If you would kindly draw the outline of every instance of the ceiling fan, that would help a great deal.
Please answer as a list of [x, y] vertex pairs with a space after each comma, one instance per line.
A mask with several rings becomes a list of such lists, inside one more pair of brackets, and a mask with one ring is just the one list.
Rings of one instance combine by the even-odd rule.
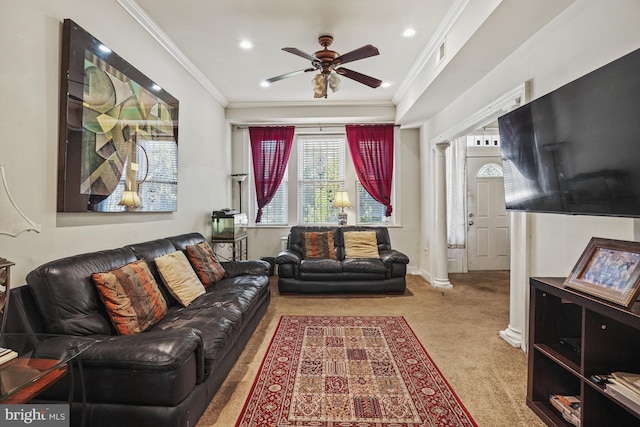
[[378, 55], [379, 52], [377, 48], [369, 44], [349, 52], [342, 55], [327, 48], [333, 43], [333, 37], [329, 35], [323, 35], [319, 37], [318, 42], [324, 49], [318, 51], [311, 55], [304, 52], [296, 48], [288, 47], [283, 48], [283, 50], [311, 61], [312, 67], [283, 74], [264, 80], [269, 84], [287, 78], [308, 72], [317, 71], [319, 72], [313, 80], [314, 86], [314, 98], [327, 98], [327, 88], [331, 88], [335, 92], [339, 87], [340, 81], [336, 74], [341, 75], [373, 88], [379, 87], [383, 82], [377, 79], [340, 66], [340, 65], [350, 62]]

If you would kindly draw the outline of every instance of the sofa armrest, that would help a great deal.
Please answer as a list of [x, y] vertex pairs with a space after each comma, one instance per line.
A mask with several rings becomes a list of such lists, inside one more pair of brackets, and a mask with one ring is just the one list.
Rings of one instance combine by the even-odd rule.
[[409, 263], [409, 258], [403, 253], [396, 250], [390, 249], [392, 250], [384, 250], [379, 252], [380, 259], [382, 260], [384, 264], [390, 264], [394, 263], [407, 264]]
[[299, 265], [302, 259], [302, 255], [299, 252], [287, 249], [279, 253], [275, 260], [276, 264], [292, 264]]
[[269, 275], [270, 271], [270, 265], [267, 261], [259, 260], [241, 260], [237, 261], [222, 262], [221, 264], [225, 270], [225, 277], [234, 277], [242, 275]]
[[146, 371], [156, 371], [160, 372], [178, 369], [193, 352], [196, 356], [197, 370], [197, 381], [201, 382], [204, 378], [204, 350], [199, 330], [192, 328], [180, 328], [182, 329], [151, 331], [130, 335], [105, 337], [82, 353], [82, 364], [88, 367], [104, 367]]

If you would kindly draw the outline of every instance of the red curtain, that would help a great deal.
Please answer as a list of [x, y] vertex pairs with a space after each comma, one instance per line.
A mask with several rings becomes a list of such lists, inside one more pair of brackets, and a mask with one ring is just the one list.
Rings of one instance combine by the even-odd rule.
[[260, 223], [262, 214], [262, 208], [268, 204], [273, 198], [282, 180], [290, 154], [295, 128], [294, 126], [286, 126], [284, 127], [249, 127], [250, 140], [251, 144], [258, 210], [255, 222]]
[[385, 216], [390, 216], [392, 212], [391, 199], [391, 188], [393, 168], [394, 124], [385, 124], [383, 125], [346, 125], [346, 131], [347, 139], [357, 175], [365, 190], [377, 201], [387, 207]]

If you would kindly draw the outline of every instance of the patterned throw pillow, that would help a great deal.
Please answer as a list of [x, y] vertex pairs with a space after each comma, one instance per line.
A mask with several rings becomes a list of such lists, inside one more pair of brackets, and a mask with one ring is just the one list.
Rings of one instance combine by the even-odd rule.
[[376, 231], [351, 231], [344, 233], [345, 258], [379, 258], [379, 254], [377, 244]]
[[198, 297], [206, 292], [202, 284], [196, 275], [191, 265], [182, 251], [177, 251], [154, 259], [155, 262], [162, 279], [172, 296], [185, 307]]
[[186, 247], [187, 256], [204, 287], [207, 288], [223, 278], [225, 274], [225, 271], [221, 264], [216, 260], [211, 247], [206, 241], [199, 244]]
[[111, 271], [92, 274], [92, 278], [97, 287], [98, 291], [118, 335], [126, 335], [138, 333], [146, 330], [161, 320], [167, 314], [167, 307], [166, 302], [159, 289], [157, 284], [144, 260], [140, 260]]
[[308, 232], [302, 233], [302, 237], [304, 250], [304, 259], [324, 258], [337, 259], [334, 244], [334, 232], [330, 231], [328, 232]]

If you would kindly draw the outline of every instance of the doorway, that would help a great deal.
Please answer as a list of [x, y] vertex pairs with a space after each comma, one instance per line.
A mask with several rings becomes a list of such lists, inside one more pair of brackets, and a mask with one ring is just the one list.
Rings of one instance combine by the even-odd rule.
[[467, 265], [468, 271], [487, 270], [508, 270], [510, 266], [510, 226], [509, 214], [505, 209], [504, 191], [501, 160], [498, 147], [476, 149], [469, 147], [467, 154]]

